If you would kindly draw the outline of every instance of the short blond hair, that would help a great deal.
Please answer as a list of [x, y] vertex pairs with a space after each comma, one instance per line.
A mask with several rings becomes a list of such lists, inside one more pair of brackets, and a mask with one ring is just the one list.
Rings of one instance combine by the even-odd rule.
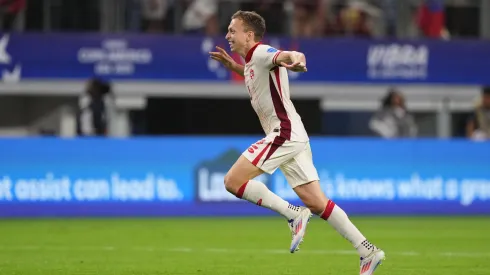
[[246, 31], [251, 31], [253, 32], [255, 36], [255, 40], [257, 41], [261, 40], [264, 36], [266, 29], [265, 19], [257, 13], [253, 11], [244, 11], [238, 10], [232, 17], [232, 19], [239, 19], [243, 21], [245, 28]]

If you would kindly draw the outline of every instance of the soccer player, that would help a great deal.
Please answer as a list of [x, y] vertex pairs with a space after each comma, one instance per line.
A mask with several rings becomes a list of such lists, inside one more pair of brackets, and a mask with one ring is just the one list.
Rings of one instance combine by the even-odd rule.
[[[265, 20], [255, 12], [238, 11], [232, 17], [226, 37], [232, 52], [236, 52], [245, 59], [246, 64], [243, 66], [235, 62], [223, 48], [216, 47], [218, 51], [209, 53], [211, 58], [220, 62], [227, 68], [244, 76], [246, 89], [249, 94], [252, 105], [258, 116], [266, 136], [245, 150], [228, 172], [224, 180], [225, 188], [237, 197], [274, 211], [285, 217], [292, 232], [291, 253], [297, 251], [305, 233], [307, 224], [313, 213], [325, 220], [357, 249], [361, 259], [360, 275], [371, 275], [384, 258], [385, 253], [369, 242], [350, 220], [344, 211], [331, 200], [327, 198], [320, 187], [318, 174], [313, 163], [308, 136], [301, 119], [291, 101], [287, 69], [297, 72], [307, 72], [305, 54], [293, 51], [281, 51], [260, 42], [265, 32]], [[271, 174], [278, 168], [282, 171], [293, 190], [307, 207], [301, 207], [292, 205], [269, 190], [266, 185], [253, 179], [265, 172]]]

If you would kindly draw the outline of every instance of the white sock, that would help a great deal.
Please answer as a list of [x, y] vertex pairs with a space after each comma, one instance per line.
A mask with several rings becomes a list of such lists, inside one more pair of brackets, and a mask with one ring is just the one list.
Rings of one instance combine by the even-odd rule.
[[284, 200], [269, 190], [266, 185], [261, 182], [254, 180], [249, 180], [248, 182], [242, 185], [236, 195], [239, 198], [241, 198], [258, 205], [264, 207], [268, 208], [280, 214], [285, 217], [288, 221], [295, 218], [300, 212], [300, 207], [292, 205], [288, 202]]
[[345, 212], [330, 199], [325, 209], [321, 214], [321, 218], [325, 220], [340, 234], [346, 239], [356, 248], [358, 252], [361, 257], [365, 257], [369, 255], [376, 247], [370, 243], [350, 220]]

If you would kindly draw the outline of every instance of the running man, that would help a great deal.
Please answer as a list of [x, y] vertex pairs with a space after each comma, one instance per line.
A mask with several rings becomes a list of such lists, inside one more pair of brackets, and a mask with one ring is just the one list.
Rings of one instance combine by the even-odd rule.
[[[290, 98], [289, 80], [287, 70], [298, 72], [307, 72], [306, 59], [304, 53], [293, 51], [280, 51], [270, 46], [261, 43], [266, 29], [264, 19], [255, 12], [238, 11], [232, 17], [226, 38], [229, 43], [231, 51], [237, 53], [245, 59], [245, 67], [237, 63], [219, 46], [216, 52], [210, 52], [211, 58], [220, 62], [230, 70], [244, 76], [246, 89], [249, 94], [252, 106], [257, 114], [266, 136], [245, 150], [226, 175], [224, 180], [225, 188], [237, 197], [274, 211], [285, 217], [292, 233], [290, 252], [293, 253], [298, 250], [306, 231], [307, 224], [313, 213], [325, 220], [341, 235], [349, 241], [357, 250], [360, 256], [360, 275], [371, 275], [385, 257], [385, 252], [369, 242], [350, 220], [344, 211], [331, 200], [327, 198], [320, 187], [318, 173], [313, 163], [308, 134]], [[290, 185], [306, 207], [295, 206], [284, 200], [269, 190], [266, 185], [254, 179], [263, 173], [273, 174], [278, 168], [282, 171]]]

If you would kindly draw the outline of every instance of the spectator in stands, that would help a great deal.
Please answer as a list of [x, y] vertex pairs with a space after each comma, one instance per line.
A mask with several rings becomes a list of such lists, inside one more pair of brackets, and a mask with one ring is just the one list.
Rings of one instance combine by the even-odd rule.
[[218, 9], [218, 4], [217, 0], [193, 0], [189, 6], [186, 10], [183, 17], [183, 28], [186, 33], [197, 33], [204, 34], [209, 36], [213, 36], [219, 34]]
[[416, 137], [418, 130], [413, 117], [407, 110], [403, 95], [397, 90], [395, 88], [391, 88], [386, 96], [382, 99], [382, 106], [380, 110], [374, 114], [369, 124], [370, 129], [372, 130], [380, 136], [384, 138]]
[[0, 0], [0, 9], [2, 20], [2, 29], [7, 31], [11, 31], [15, 29], [15, 25], [16, 21], [19, 16], [20, 13], [25, 9], [26, 5], [26, 1], [24, 0]]
[[141, 6], [143, 21], [145, 28], [145, 32], [162, 32], [165, 30], [164, 25], [164, 21], [167, 13], [168, 5], [168, 0], [141, 0]]
[[416, 21], [419, 29], [423, 36], [430, 38], [438, 38], [447, 39], [449, 38], [449, 34], [445, 26], [445, 9], [443, 0], [424, 0], [418, 9]]
[[292, 26], [291, 33], [293, 37], [314, 37], [321, 36], [323, 33], [324, 24], [325, 20], [325, 14], [326, 0], [290, 0], [292, 4]]
[[360, 36], [369, 37], [373, 36], [373, 29], [374, 21], [380, 17], [381, 13], [379, 9], [364, 1], [350, 1], [346, 3], [342, 1], [336, 7], [337, 12], [334, 13], [333, 20], [331, 18], [327, 21], [325, 33], [328, 36], [334, 35], [349, 36]]
[[284, 0], [248, 0], [240, 3], [240, 9], [242, 10], [255, 11], [263, 17], [267, 23], [266, 29], [266, 33], [275, 35], [279, 34], [283, 34], [285, 30], [287, 20], [285, 20], [286, 16], [284, 4]]
[[473, 114], [468, 121], [466, 127], [467, 137], [472, 139], [479, 140], [490, 139], [490, 87], [486, 87], [482, 89], [482, 93], [480, 99], [478, 100]]
[[88, 82], [86, 92], [82, 97], [77, 115], [77, 133], [81, 136], [104, 136], [107, 134], [108, 126], [108, 118], [110, 106], [111, 96], [112, 93], [110, 84], [98, 79], [92, 79]]

